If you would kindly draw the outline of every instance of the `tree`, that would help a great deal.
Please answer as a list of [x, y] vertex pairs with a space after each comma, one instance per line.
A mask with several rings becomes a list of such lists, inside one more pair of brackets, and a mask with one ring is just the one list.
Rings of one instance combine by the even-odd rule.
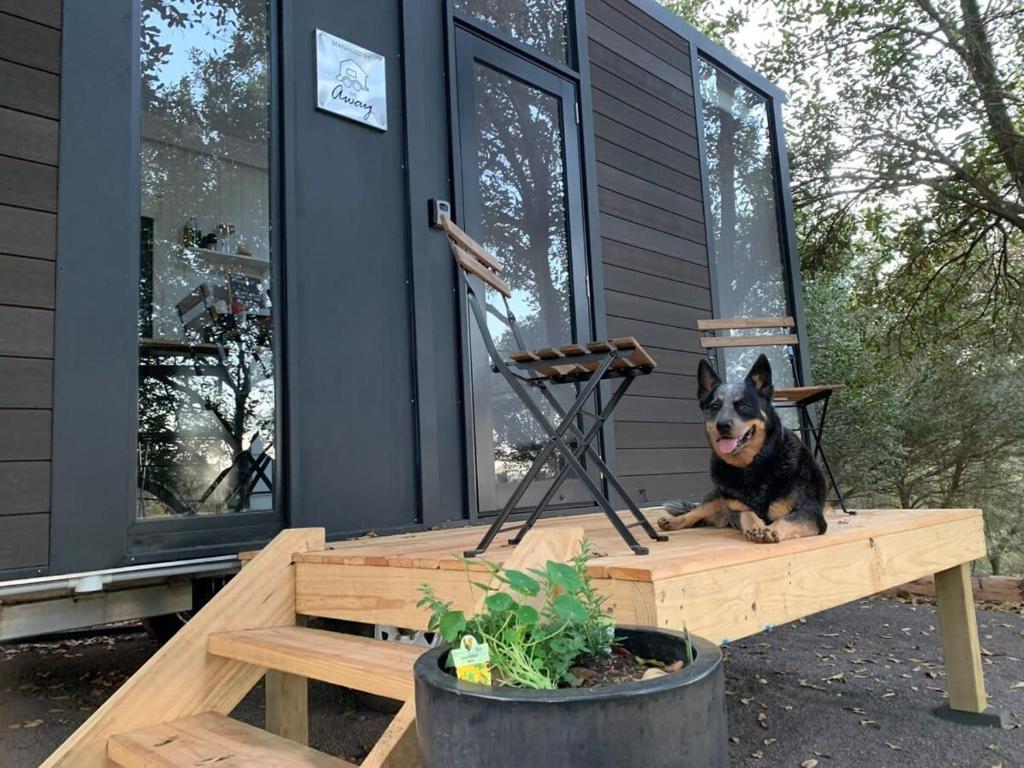
[[670, 4], [722, 43], [756, 36], [755, 66], [789, 92], [785, 117], [815, 380], [842, 381], [848, 386], [832, 406], [827, 444], [844, 490], [855, 504], [878, 506], [981, 506], [985, 511], [991, 568], [996, 572], [1024, 568], [1024, 525], [1020, 502], [1024, 486], [1024, 436], [1014, 415], [1024, 408], [1021, 356], [1024, 255], [1024, 121], [1024, 7], [1012, 0], [992, 0], [983, 9], [976, 0], [768, 0], [737, 5], [714, 0], [679, 0]]
[[831, 0], [816, 5], [796, 0], [770, 0], [779, 37], [757, 47], [758, 67], [790, 89], [788, 124], [793, 153], [794, 197], [805, 223], [803, 249], [805, 269], [827, 268], [851, 253], [848, 242], [856, 228], [868, 233], [877, 245], [865, 267], [879, 273], [876, 290], [887, 293], [900, 318], [899, 334], [914, 342], [938, 324], [946, 333], [1009, 348], [1022, 340], [1021, 307], [1024, 302], [1024, 128], [1024, 8], [1011, 0], [993, 0], [983, 11], [975, 0]]

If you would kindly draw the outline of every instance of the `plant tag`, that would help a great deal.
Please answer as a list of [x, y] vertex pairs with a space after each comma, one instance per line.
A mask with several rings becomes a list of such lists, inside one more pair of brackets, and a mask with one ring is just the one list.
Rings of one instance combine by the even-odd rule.
[[451, 650], [451, 659], [456, 669], [457, 678], [463, 681], [487, 685], [491, 685], [490, 656], [488, 647], [486, 643], [480, 643], [471, 635], [464, 635], [457, 646]]

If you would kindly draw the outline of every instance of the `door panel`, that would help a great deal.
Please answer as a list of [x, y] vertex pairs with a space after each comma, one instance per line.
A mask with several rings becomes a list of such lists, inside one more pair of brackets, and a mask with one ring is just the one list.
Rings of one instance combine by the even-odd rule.
[[[456, 44], [462, 222], [469, 232], [499, 257], [513, 294], [509, 303], [530, 349], [565, 344], [590, 334], [581, 201], [578, 132], [576, 122], [576, 91], [574, 83], [459, 29]], [[470, 365], [478, 508], [482, 514], [499, 509], [515, 489], [546, 437], [501, 377], [493, 372], [477, 330], [471, 323]], [[518, 346], [507, 327], [495, 317], [489, 317], [489, 329], [500, 350], [511, 351]], [[532, 486], [523, 503], [535, 502], [561, 467], [554, 459]], [[579, 481], [570, 479], [561, 488], [555, 504], [570, 504], [588, 499]], [[568, 407], [575, 391], [565, 387], [556, 393]], [[488, 302], [501, 308], [500, 296], [488, 289]]]

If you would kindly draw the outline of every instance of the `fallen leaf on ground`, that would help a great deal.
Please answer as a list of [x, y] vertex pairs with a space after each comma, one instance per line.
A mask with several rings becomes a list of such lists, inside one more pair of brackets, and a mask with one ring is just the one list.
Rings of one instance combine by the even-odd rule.
[[817, 768], [818, 764], [818, 760], [812, 758], [802, 762], [800, 768]]

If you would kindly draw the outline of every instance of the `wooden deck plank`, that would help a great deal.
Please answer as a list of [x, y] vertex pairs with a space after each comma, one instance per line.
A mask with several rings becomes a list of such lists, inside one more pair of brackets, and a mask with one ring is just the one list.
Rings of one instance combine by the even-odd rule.
[[192, 768], [196, 766], [215, 765], [219, 768], [246, 768], [257, 765], [272, 766], [276, 768], [351, 768], [352, 764], [274, 735], [253, 726], [213, 713], [199, 715], [113, 736], [108, 743], [108, 758], [123, 768]]
[[303, 627], [275, 627], [264, 629], [210, 635], [208, 650], [214, 655], [399, 700], [408, 700], [413, 694], [412, 666], [424, 649], [413, 646]]
[[[716, 640], [734, 639], [896, 586], [902, 583], [985, 555], [983, 525], [980, 510], [870, 510], [853, 517], [833, 517], [827, 535], [768, 545], [752, 545], [731, 529], [696, 529], [671, 533], [669, 542], [651, 545], [650, 556], [623, 555], [621, 542], [601, 514], [545, 520], [536, 529], [582, 524], [597, 552], [610, 553], [591, 561], [591, 572], [600, 590], [608, 595], [617, 621], [680, 628], [685, 625]], [[390, 555], [392, 565], [369, 566], [351, 561], [345, 543], [328, 550], [297, 555], [297, 611], [307, 614], [422, 628], [428, 616], [415, 606], [421, 585], [428, 582], [442, 599], [451, 600], [458, 609], [470, 609], [476, 596], [471, 581], [477, 577], [458, 556], [467, 538], [474, 539], [480, 528], [420, 533], [408, 538], [418, 546], [428, 541], [434, 549], [421, 549], [415, 559], [428, 567], [406, 567], [399, 556]], [[487, 553], [488, 559], [502, 563], [513, 549], [498, 545]]]
[[[866, 539], [963, 519], [980, 518], [980, 511], [969, 509], [943, 509], [939, 510], [867, 510], [855, 516], [832, 517], [831, 528], [825, 536], [793, 540], [776, 545], [753, 546], [733, 530], [697, 529], [669, 533], [669, 542], [652, 544], [649, 556], [637, 557], [629, 552], [601, 513], [567, 518], [548, 518], [538, 523], [538, 529], [582, 524], [596, 551], [605, 554], [592, 560], [591, 571], [593, 577], [653, 581], [724, 566], [828, 547], [845, 541]], [[459, 555], [481, 535], [481, 527], [468, 527], [338, 543], [325, 550], [296, 555], [296, 562], [465, 571], [468, 567]], [[502, 543], [494, 545], [485, 555], [486, 559], [502, 563], [515, 549]], [[657, 509], [646, 513], [652, 519], [657, 516]], [[483, 565], [471, 564], [470, 569], [482, 569]]]
[[984, 536], [980, 519], [961, 519], [950, 523], [870, 537], [843, 540], [828, 548], [793, 550], [773, 559], [739, 562], [655, 582], [658, 626], [679, 629], [685, 627], [717, 643], [734, 640], [881, 592], [924, 574], [942, 570], [957, 561], [967, 562], [985, 554]]

